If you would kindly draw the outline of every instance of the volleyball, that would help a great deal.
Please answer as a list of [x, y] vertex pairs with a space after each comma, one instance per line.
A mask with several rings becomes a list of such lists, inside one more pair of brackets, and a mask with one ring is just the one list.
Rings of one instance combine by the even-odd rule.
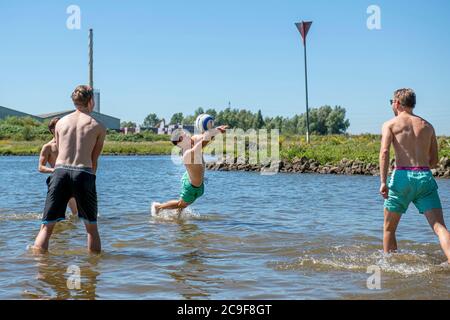
[[202, 114], [198, 116], [195, 123], [195, 128], [196, 128], [198, 132], [203, 133], [208, 130], [212, 129], [214, 126], [214, 118], [210, 115], [206, 114]]

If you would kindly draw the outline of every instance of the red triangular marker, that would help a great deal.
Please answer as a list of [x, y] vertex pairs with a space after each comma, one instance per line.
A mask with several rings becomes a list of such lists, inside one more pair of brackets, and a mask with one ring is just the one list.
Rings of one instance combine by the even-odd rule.
[[306, 38], [311, 26], [313, 22], [312, 21], [304, 22], [303, 21], [300, 23], [296, 23], [296, 25], [303, 39], [304, 46], [306, 43]]

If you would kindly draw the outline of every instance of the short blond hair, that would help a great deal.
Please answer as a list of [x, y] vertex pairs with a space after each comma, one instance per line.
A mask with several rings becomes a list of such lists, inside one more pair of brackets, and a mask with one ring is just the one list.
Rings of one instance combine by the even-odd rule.
[[394, 96], [395, 100], [396, 98], [402, 106], [410, 108], [415, 108], [416, 102], [416, 95], [413, 89], [407, 88], [403, 88], [395, 91]]
[[75, 89], [72, 94], [71, 97], [75, 106], [80, 107], [86, 108], [87, 107], [89, 102], [93, 97], [94, 93], [93, 94], [93, 90], [90, 86], [84, 85], [80, 85], [75, 88]]

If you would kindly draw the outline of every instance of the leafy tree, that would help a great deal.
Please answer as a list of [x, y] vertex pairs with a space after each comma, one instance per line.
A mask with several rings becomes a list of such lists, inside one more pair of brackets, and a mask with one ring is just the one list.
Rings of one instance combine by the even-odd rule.
[[345, 133], [348, 128], [350, 127], [350, 123], [348, 119], [345, 119], [346, 113], [346, 109], [339, 106], [336, 106], [330, 113], [328, 116], [326, 121], [328, 130], [327, 134], [341, 134]]
[[[215, 117], [216, 125], [222, 125], [226, 124], [233, 128], [239, 128], [244, 130], [265, 128], [268, 129], [279, 129], [282, 134], [306, 134], [306, 113], [293, 115], [291, 118], [285, 118], [280, 116], [272, 117], [263, 117], [261, 110], [256, 113], [243, 109], [235, 109], [227, 108], [218, 112], [214, 109], [210, 108], [205, 112]], [[345, 119], [346, 113], [345, 109], [339, 106], [333, 107], [325, 105], [319, 108], [314, 108], [310, 110], [310, 130], [312, 134], [320, 135], [333, 134], [341, 134], [346, 132], [350, 125], [349, 120]], [[195, 112], [195, 114], [184, 117], [183, 124], [193, 124], [198, 114], [204, 113], [202, 108], [198, 108]]]
[[196, 117], [192, 115], [191, 115], [184, 117], [182, 123], [184, 125], [193, 125], [195, 123]]
[[156, 127], [160, 122], [161, 121], [155, 113], [151, 113], [144, 119], [143, 126], [146, 127]]
[[217, 117], [217, 111], [214, 109], [207, 109], [205, 112], [205, 113], [210, 115], [215, 118]]
[[183, 114], [183, 113], [179, 112], [181, 113], [176, 113], [172, 115], [170, 122], [170, 124], [182, 124], [184, 119]]
[[121, 127], [124, 128], [136, 128], [137, 126], [135, 122], [130, 122], [132, 121], [126, 122], [128, 121], [124, 121], [122, 122], [121, 123]]
[[205, 113], [203, 108], [199, 107], [199, 108], [195, 110], [194, 117], [196, 118], [198, 115], [203, 114]]
[[256, 129], [260, 129], [264, 127], [264, 121], [261, 110], [258, 110], [258, 112], [256, 116], [252, 127]]
[[311, 109], [310, 112], [310, 132], [313, 133], [320, 135], [323, 135], [327, 134], [328, 130], [327, 123], [327, 119], [332, 110], [333, 109], [329, 106], [323, 106], [317, 109]]

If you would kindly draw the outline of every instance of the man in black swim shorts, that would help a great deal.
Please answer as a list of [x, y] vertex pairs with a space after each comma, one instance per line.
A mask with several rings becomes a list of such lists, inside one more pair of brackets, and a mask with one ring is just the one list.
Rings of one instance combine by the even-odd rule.
[[64, 117], [56, 123], [55, 134], [56, 143], [58, 150], [54, 174], [48, 180], [48, 192], [40, 231], [32, 248], [39, 253], [48, 251], [49, 241], [55, 224], [65, 218], [65, 213], [69, 199], [73, 197], [77, 203], [79, 217], [84, 220], [87, 233], [88, 250], [97, 253], [101, 252], [101, 243], [97, 225], [97, 205], [96, 178], [97, 162], [102, 150], [107, 129], [90, 115], [95, 105], [93, 97], [93, 89], [88, 86], [78, 86], [72, 94], [72, 99], [76, 108], [76, 111]]
[[46, 201], [42, 223], [46, 224], [58, 222], [65, 219], [65, 214], [68, 202], [71, 198], [75, 198], [78, 209], [78, 216], [87, 223], [94, 224], [97, 222], [97, 207], [96, 178], [92, 168], [61, 165], [57, 165], [51, 177], [47, 180], [48, 184], [48, 196]]

